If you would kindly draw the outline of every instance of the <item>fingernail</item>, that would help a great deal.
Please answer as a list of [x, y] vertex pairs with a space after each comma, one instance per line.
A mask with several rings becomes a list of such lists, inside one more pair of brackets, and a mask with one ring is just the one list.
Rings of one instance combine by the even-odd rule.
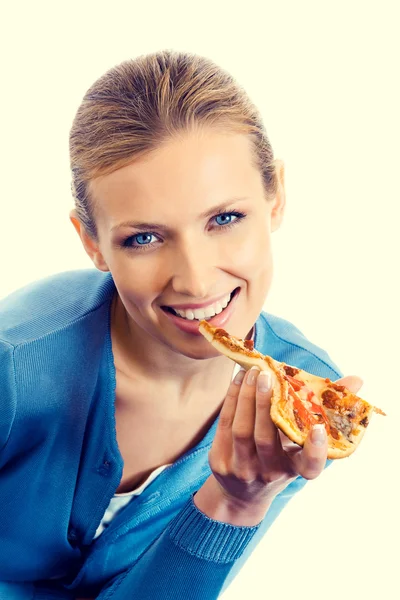
[[236, 375], [234, 379], [234, 383], [239, 386], [242, 382], [244, 378], [246, 372], [244, 369], [240, 369]]
[[326, 438], [326, 434], [325, 425], [323, 424], [316, 424], [318, 425], [314, 425], [311, 434], [311, 439], [312, 443], [316, 446], [320, 446], [324, 445]]
[[257, 381], [257, 386], [260, 392], [266, 392], [270, 390], [271, 386], [271, 376], [269, 372], [267, 371], [261, 371]]
[[247, 384], [249, 385], [253, 385], [255, 383], [257, 375], [260, 371], [261, 370], [257, 367], [252, 367], [248, 372], [247, 380]]

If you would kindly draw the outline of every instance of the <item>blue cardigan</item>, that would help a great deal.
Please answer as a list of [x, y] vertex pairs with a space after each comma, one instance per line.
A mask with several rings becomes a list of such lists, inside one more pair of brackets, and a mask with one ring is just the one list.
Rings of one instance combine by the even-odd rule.
[[[123, 461], [116, 440], [114, 410], [115, 373], [110, 332], [110, 307], [115, 288], [111, 274], [89, 269], [61, 273], [33, 283], [11, 294], [0, 302], [0, 600], [29, 600], [35, 590], [35, 600], [92, 596], [100, 600], [215, 599], [225, 589], [287, 502], [307, 482], [300, 476], [276, 498], [260, 525], [253, 527], [240, 527], [212, 520], [198, 510], [193, 502], [193, 495], [210, 475], [208, 456], [218, 422], [217, 418], [201, 441], [167, 468], [121, 511], [97, 539], [92, 539], [122, 477]], [[325, 352], [311, 343], [289, 322], [262, 311], [255, 325], [255, 346], [259, 351], [320, 376], [336, 379], [342, 374]]]

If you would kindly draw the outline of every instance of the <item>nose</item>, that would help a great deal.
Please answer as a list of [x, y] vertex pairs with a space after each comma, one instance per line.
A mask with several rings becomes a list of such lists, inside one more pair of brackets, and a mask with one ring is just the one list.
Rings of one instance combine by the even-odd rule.
[[190, 244], [186, 243], [184, 248], [174, 251], [174, 255], [171, 261], [171, 285], [174, 291], [178, 294], [185, 295], [195, 300], [201, 300], [209, 296], [215, 286], [216, 272], [215, 263], [216, 257], [206, 250], [203, 245], [202, 248], [192, 240]]

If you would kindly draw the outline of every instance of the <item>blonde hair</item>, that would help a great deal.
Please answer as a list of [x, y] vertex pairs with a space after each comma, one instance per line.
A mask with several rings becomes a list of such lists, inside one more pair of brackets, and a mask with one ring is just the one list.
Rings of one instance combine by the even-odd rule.
[[252, 141], [253, 159], [262, 176], [266, 197], [275, 196], [277, 189], [277, 179], [273, 153], [259, 112], [243, 89], [231, 75], [208, 59], [194, 54], [164, 50], [125, 61], [110, 69], [88, 89], [77, 111], [71, 128], [69, 144], [72, 179], [71, 187], [77, 215], [89, 235], [97, 241], [97, 230], [94, 215], [94, 206], [89, 194], [89, 184], [92, 179], [112, 172], [155, 150], [162, 143], [175, 136], [202, 126], [230, 132], [249, 135]]

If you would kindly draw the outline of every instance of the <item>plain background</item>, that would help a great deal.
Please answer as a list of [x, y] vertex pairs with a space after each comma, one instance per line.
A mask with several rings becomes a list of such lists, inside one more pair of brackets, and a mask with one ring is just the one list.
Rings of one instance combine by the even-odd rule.
[[166, 48], [206, 55], [233, 74], [261, 110], [275, 154], [286, 163], [287, 212], [283, 228], [274, 235], [275, 279], [264, 309], [294, 322], [312, 341], [325, 348], [344, 373], [360, 375], [365, 382], [360, 395], [387, 411], [388, 417], [375, 416], [357, 454], [338, 462], [290, 502], [224, 595], [224, 600], [273, 598], [332, 599], [339, 597], [391, 598], [396, 597], [399, 531], [397, 442], [395, 424], [399, 416], [398, 369], [399, 361], [399, 167], [399, 18], [397, 1], [275, 2], [150, 2], [146, 9], [142, 3], [70, 0], [64, 3], [26, 1], [2, 6], [1, 181], [0, 253], [2, 265], [0, 298], [31, 281], [59, 271], [92, 267], [67, 216], [72, 206], [67, 138], [74, 114], [87, 88], [104, 72], [122, 60]]

